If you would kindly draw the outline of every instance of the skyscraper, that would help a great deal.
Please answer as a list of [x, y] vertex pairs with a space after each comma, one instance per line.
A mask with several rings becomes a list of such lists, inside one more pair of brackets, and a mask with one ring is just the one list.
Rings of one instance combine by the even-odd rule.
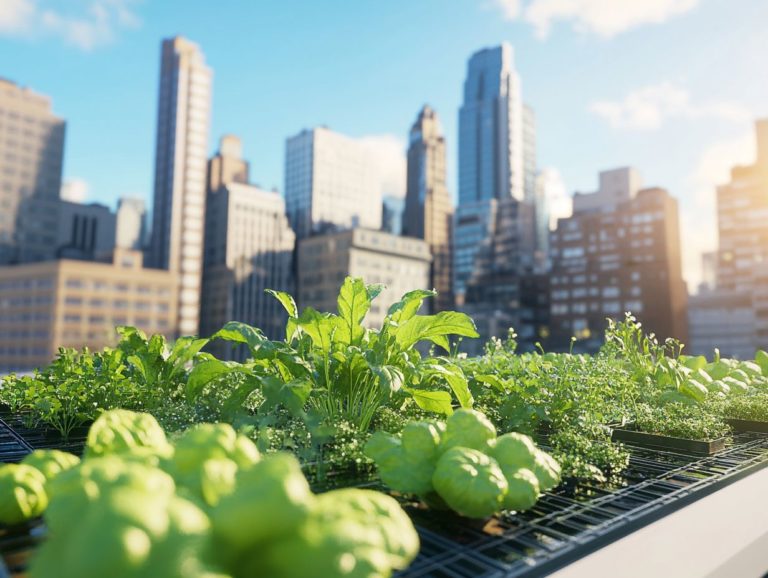
[[719, 242], [715, 271], [710, 271], [708, 288], [693, 299], [689, 317], [692, 352], [710, 354], [714, 346], [719, 347], [722, 354], [742, 358], [753, 358], [756, 349], [768, 349], [768, 118], [756, 121], [757, 158], [752, 165], [732, 167], [730, 182], [717, 188], [717, 211]]
[[524, 156], [524, 108], [522, 102], [520, 80], [514, 67], [512, 47], [507, 42], [499, 46], [478, 51], [470, 58], [464, 88], [464, 98], [459, 114], [459, 204], [463, 204], [511, 196], [522, 201], [525, 197]]
[[249, 183], [249, 163], [242, 158], [242, 147], [241, 140], [236, 135], [225, 135], [221, 137], [218, 153], [208, 161], [208, 168], [207, 189], [209, 193], [215, 192], [223, 185], [234, 183]]
[[332, 131], [324, 127], [304, 131], [286, 141], [285, 176], [285, 195], [288, 217], [298, 238], [329, 230], [346, 229], [358, 226], [379, 230], [382, 223], [382, 200], [381, 187], [374, 168], [375, 159], [360, 141]]
[[5, 79], [0, 79], [0, 130], [4, 136], [0, 141], [0, 172], [3, 178], [0, 193], [0, 265], [21, 261], [37, 261], [47, 258], [48, 248], [54, 245], [57, 228], [57, 207], [61, 185], [65, 127], [66, 122], [52, 113], [50, 99]]
[[198, 332], [202, 267], [204, 219], [206, 196], [206, 152], [208, 137], [211, 95], [212, 71], [206, 66], [202, 52], [197, 45], [181, 37], [163, 40], [159, 94], [152, 238], [149, 253], [151, 266], [176, 272], [179, 279], [178, 331], [182, 334], [194, 334]]
[[687, 293], [682, 274], [678, 209], [678, 203], [666, 190], [659, 188], [638, 189], [640, 177], [634, 169], [624, 168], [600, 173], [600, 190], [593, 193], [575, 195], [573, 216], [559, 220], [557, 230], [551, 236], [551, 318], [553, 339], [563, 347], [567, 347], [571, 335], [580, 338], [580, 345], [589, 350], [596, 350], [601, 344], [607, 318], [622, 319], [626, 311], [632, 312], [643, 324], [646, 331], [654, 332], [661, 342], [671, 336], [685, 342], [687, 338]]
[[[499, 46], [478, 51], [469, 60], [464, 88], [464, 98], [459, 114], [459, 203], [454, 223], [454, 246], [453, 289], [456, 303], [461, 306], [465, 301], [468, 280], [474, 275], [478, 248], [493, 232], [487, 228], [494, 218], [490, 213], [496, 210], [490, 201], [512, 199], [534, 205], [536, 201], [536, 152], [535, 117], [532, 109], [522, 103], [521, 83], [514, 66], [512, 46], [504, 42]], [[524, 221], [526, 226], [535, 227], [535, 219]], [[515, 215], [523, 216], [528, 211], [511, 211]]]
[[411, 129], [408, 152], [406, 203], [403, 224], [403, 234], [427, 240], [433, 257], [430, 273], [430, 286], [438, 291], [438, 296], [431, 305], [434, 311], [452, 308], [452, 229], [453, 209], [451, 199], [446, 184], [446, 147], [436, 111], [424, 105]]
[[[295, 237], [286, 217], [284, 200], [279, 193], [266, 191], [247, 183], [249, 163], [242, 158], [239, 138], [227, 134], [221, 140], [219, 152], [208, 162], [208, 192], [205, 223], [206, 227], [202, 306], [201, 311], [201, 335], [209, 336], [229, 321], [240, 321], [259, 327], [269, 338], [282, 339], [287, 316], [279, 302], [264, 292], [267, 288], [294, 293], [293, 260]], [[237, 358], [242, 360], [248, 353], [245, 348], [232, 349], [229, 343], [215, 341], [209, 348], [211, 352], [224, 359]]]

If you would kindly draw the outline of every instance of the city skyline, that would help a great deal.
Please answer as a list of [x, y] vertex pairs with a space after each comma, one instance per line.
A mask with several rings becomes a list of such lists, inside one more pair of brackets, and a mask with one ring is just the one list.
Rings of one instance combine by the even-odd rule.
[[[227, 33], [238, 41], [222, 42], [199, 7], [169, 18], [172, 8], [154, 2], [113, 4], [129, 11], [103, 23], [110, 33], [93, 39], [93, 46], [76, 46], [76, 38], [60, 39], [56, 30], [42, 31], [26, 39], [22, 20], [0, 7], [0, 52], [13, 53], [1, 74], [52, 97], [54, 113], [68, 121], [64, 179], [84, 178], [90, 186], [90, 199], [114, 204], [118, 196], [137, 195], [149, 201], [157, 74], [156, 51], [160, 38], [179, 32], [200, 44], [216, 77], [209, 154], [221, 134], [232, 131], [242, 136], [246, 155], [253, 164], [253, 182], [282, 189], [283, 140], [302, 129], [323, 124], [354, 137], [375, 135], [374, 143], [399, 153], [404, 168], [405, 137], [414, 112], [427, 101], [443, 117], [447, 145], [449, 191], [457, 197], [457, 115], [466, 60], [474, 51], [508, 40], [513, 46], [528, 102], [536, 111], [540, 168], [555, 166], [563, 176], [568, 192], [594, 189], [594, 172], [630, 164], [643, 170], [648, 185], [662, 185], [680, 199], [686, 271], [693, 289], [702, 250], [714, 248], [714, 185], [726, 182], [730, 165], [750, 163], [754, 153], [752, 118], [765, 115], [768, 82], [751, 74], [766, 42], [757, 25], [768, 11], [757, 2], [740, 2], [740, 11], [721, 0], [703, 0], [678, 13], [609, 15], [599, 22], [586, 9], [578, 22], [561, 21], [558, 14], [535, 18], [534, 1], [526, 4], [522, 19], [509, 21], [497, 3], [469, 2], [441, 11], [431, 1], [395, 10], [360, 6], [341, 11], [339, 3], [304, 8], [249, 7], [243, 11], [267, 27], [259, 41]], [[417, 22], [429, 15], [441, 25], [436, 39], [459, 35], [455, 42], [415, 48], [409, 15]], [[236, 30], [249, 18], [232, 19], [238, 10], [232, 5], [221, 7], [221, 20]], [[729, 23], [714, 44], [703, 32], [726, 18]], [[122, 111], [97, 123], [90, 115], [106, 108]], [[254, 52], [279, 39], [281, 51]], [[77, 89], [64, 82], [67, 74], [78, 74]], [[70, 16], [88, 20], [74, 2]], [[546, 39], [536, 37], [547, 23], [553, 24]], [[309, 25], [324, 22], [328, 31], [319, 33]], [[345, 43], [361, 47], [355, 54], [342, 50]], [[280, 22], [281, 40], [267, 24]], [[396, 22], [398, 32], [391, 38], [384, 33]], [[121, 26], [128, 13], [134, 17], [133, 26]], [[242, 57], [254, 68], [242, 73]], [[311, 90], [294, 91], [300, 81]], [[263, 87], [249, 98], [255, 82]], [[121, 58], [120, 70], [114, 70], [114, 58]], [[285, 114], [271, 114], [277, 105]], [[285, 70], [292, 59], [292, 75]]]

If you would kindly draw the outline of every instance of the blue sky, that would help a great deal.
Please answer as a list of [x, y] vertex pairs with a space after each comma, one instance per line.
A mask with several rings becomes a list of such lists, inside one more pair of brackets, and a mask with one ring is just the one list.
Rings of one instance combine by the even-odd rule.
[[599, 170], [629, 164], [639, 167], [647, 184], [667, 187], [681, 202], [686, 274], [692, 282], [697, 279], [698, 252], [714, 246], [714, 185], [725, 180], [730, 164], [750, 162], [754, 151], [751, 120], [768, 114], [768, 76], [764, 70], [768, 47], [768, 3], [763, 0], [371, 0], [219, 0], [0, 0], [0, 75], [53, 97], [54, 111], [68, 120], [64, 178], [87, 182], [89, 199], [112, 204], [123, 194], [151, 197], [160, 40], [179, 33], [200, 44], [215, 75], [210, 148], [214, 152], [219, 135], [232, 131], [243, 138], [245, 156], [252, 162], [252, 180], [267, 188], [283, 186], [284, 139], [305, 127], [323, 124], [351, 136], [370, 136], [396, 177], [402, 169], [401, 149], [420, 105], [430, 103], [441, 115], [449, 149], [449, 181], [455, 194], [457, 117], [467, 59], [474, 50], [506, 40], [513, 45], [525, 99], [537, 112], [539, 166], [557, 168], [568, 192], [593, 190]]

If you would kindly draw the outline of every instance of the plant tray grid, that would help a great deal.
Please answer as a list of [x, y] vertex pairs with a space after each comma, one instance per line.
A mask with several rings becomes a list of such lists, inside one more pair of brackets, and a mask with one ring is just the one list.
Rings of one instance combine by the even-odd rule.
[[[402, 577], [431, 576], [466, 576], [453, 566], [453, 559], [472, 559], [477, 565], [477, 571], [468, 575], [489, 578], [496, 577], [543, 576], [721, 487], [758, 468], [768, 465], [768, 435], [755, 432], [734, 434], [732, 443], [716, 455], [706, 456], [653, 448], [632, 447], [629, 468], [611, 485], [579, 484], [569, 492], [561, 488], [542, 497], [533, 509], [519, 514], [506, 514], [483, 524], [472, 524], [458, 517], [430, 516], [429, 512], [423, 513], [414, 520], [424, 543], [431, 543], [431, 549], [422, 551], [416, 564], [397, 575]], [[445, 550], [434, 551], [438, 545], [445, 545]], [[487, 564], [487, 570], [481, 571], [482, 563]], [[435, 534], [443, 540], [434, 541]]]

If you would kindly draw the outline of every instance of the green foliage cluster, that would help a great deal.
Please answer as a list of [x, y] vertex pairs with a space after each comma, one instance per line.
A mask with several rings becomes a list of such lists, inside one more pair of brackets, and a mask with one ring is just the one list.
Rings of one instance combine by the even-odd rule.
[[394, 499], [374, 490], [344, 489], [313, 494], [294, 455], [282, 452], [263, 456], [252, 442], [227, 424], [198, 424], [171, 442], [152, 415], [117, 409], [104, 412], [89, 429], [84, 461], [66, 453], [49, 451], [30, 456], [23, 464], [0, 465], [0, 524], [17, 524], [42, 514], [51, 533], [31, 559], [29, 574], [32, 578], [97, 576], [191, 578], [235, 578], [255, 575], [292, 578], [314, 575], [336, 578], [384, 578], [408, 566], [418, 552], [419, 540], [412, 522]]

